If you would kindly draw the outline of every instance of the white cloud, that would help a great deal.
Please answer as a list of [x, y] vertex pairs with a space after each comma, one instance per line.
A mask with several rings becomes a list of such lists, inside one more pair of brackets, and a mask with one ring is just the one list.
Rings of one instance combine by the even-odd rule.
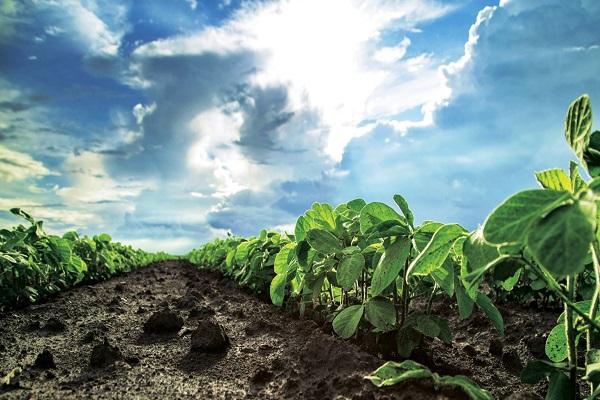
[[0, 179], [7, 182], [24, 180], [30, 178], [38, 178], [49, 175], [54, 175], [57, 174], [51, 171], [41, 162], [33, 159], [30, 155], [9, 149], [1, 144], [0, 147]]
[[145, 106], [140, 103], [137, 103], [133, 108], [132, 113], [134, 116], [138, 125], [142, 124], [142, 123], [144, 119], [147, 115], [151, 115], [156, 109], [156, 103], [148, 104], [150, 105]]
[[66, 187], [60, 187], [55, 189], [55, 193], [59, 196], [69, 205], [81, 205], [84, 203], [122, 202], [133, 199], [141, 194], [145, 190], [149, 189], [153, 186], [149, 182], [131, 181], [116, 181], [110, 177], [106, 169], [104, 157], [100, 154], [86, 151], [79, 154], [73, 154], [66, 159], [63, 166], [64, 174], [69, 180], [70, 185]]
[[376, 124], [364, 124], [363, 121], [397, 113], [399, 107], [384, 97], [391, 92], [385, 88], [401, 79], [407, 87], [418, 86], [426, 89], [416, 101], [413, 92], [406, 92], [393, 98], [404, 97], [402, 111], [431, 102], [437, 101], [444, 89], [440, 76], [436, 73], [437, 65], [429, 65], [430, 70], [411, 74], [411, 64], [399, 63], [411, 41], [406, 37], [396, 45], [381, 47], [380, 34], [390, 27], [412, 29], [420, 22], [440, 17], [453, 8], [431, 1], [343, 1], [291, 0], [261, 4], [254, 4], [241, 8], [230, 21], [219, 27], [209, 27], [196, 34], [159, 40], [141, 46], [134, 51], [134, 57], [141, 63], [144, 59], [185, 55], [217, 54], [224, 55], [250, 51], [258, 55], [257, 70], [247, 82], [252, 86], [262, 88], [284, 85], [288, 91], [289, 110], [313, 110], [320, 115], [320, 124], [314, 132], [324, 140], [323, 153], [332, 161], [339, 162], [349, 141], [370, 132]]
[[386, 64], [391, 64], [396, 62], [402, 58], [406, 53], [407, 49], [411, 42], [409, 38], [405, 37], [400, 43], [399, 45], [390, 47], [383, 47], [377, 50], [374, 55], [374, 59], [379, 62]]
[[104, 57], [113, 57], [117, 55], [123, 36], [128, 29], [125, 22], [127, 9], [124, 5], [112, 4], [108, 7], [96, 4], [96, 0], [64, 0], [60, 1], [48, 0], [33, 0], [38, 10], [44, 10], [50, 13], [48, 19], [52, 24], [45, 28], [46, 35], [55, 36], [68, 33], [68, 37], [81, 45], [83, 50], [90, 55]]

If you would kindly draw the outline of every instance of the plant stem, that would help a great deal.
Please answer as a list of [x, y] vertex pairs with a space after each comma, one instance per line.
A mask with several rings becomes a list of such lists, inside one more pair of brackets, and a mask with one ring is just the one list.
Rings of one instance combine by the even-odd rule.
[[426, 314], [429, 315], [431, 314], [432, 303], [436, 293], [437, 287], [437, 283], [434, 283], [434, 285], [432, 291], [428, 300], [426, 311]]
[[393, 293], [393, 300], [396, 316], [396, 320], [398, 323], [399, 319], [399, 315], [398, 300], [398, 295], [397, 280], [394, 280], [394, 283], [393, 288], [394, 286]]
[[407, 316], [409, 298], [408, 293], [407, 273], [408, 267], [408, 259], [405, 263], [403, 271], [402, 292], [401, 299], [402, 303], [401, 316], [401, 321], [400, 326], [402, 326]]
[[[599, 301], [600, 299], [600, 266], [598, 242], [594, 240], [591, 246], [591, 249], [593, 262], [595, 277], [595, 289], [590, 308], [589, 312], [589, 316], [591, 320], [595, 320]], [[586, 334], [586, 350], [589, 351], [594, 347], [594, 333], [592, 329], [587, 329]], [[594, 383], [590, 382], [591, 393], [593, 393], [597, 386]]]
[[[575, 333], [573, 309], [565, 303], [564, 308], [566, 317], [564, 323], [567, 342], [570, 385], [570, 400], [577, 400], [577, 350], [575, 340]], [[575, 295], [576, 276], [567, 276], [567, 288], [568, 296], [573, 302]]]

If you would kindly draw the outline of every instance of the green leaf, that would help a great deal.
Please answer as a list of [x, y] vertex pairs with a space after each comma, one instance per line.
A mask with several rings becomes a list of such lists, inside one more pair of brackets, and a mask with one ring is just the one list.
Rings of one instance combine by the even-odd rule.
[[594, 131], [591, 135], [589, 144], [584, 153], [584, 159], [586, 168], [590, 176], [594, 178], [600, 176], [600, 131]]
[[295, 240], [299, 242], [305, 239], [306, 237], [306, 232], [312, 227], [311, 225], [305, 216], [301, 216], [297, 219], [294, 232]]
[[435, 270], [431, 273], [431, 277], [433, 278], [437, 285], [441, 287], [451, 298], [454, 293], [454, 263], [448, 257], [442, 265], [442, 267]]
[[360, 213], [362, 209], [366, 204], [365, 200], [359, 198], [350, 201], [346, 203], [347, 207], [352, 210], [358, 213]]
[[468, 291], [471, 298], [474, 298], [474, 294], [478, 287], [485, 273], [496, 264], [492, 262], [500, 257], [497, 247], [488, 244], [484, 239], [482, 229], [478, 229], [470, 234], [463, 244], [463, 253], [465, 257], [461, 266], [461, 278], [465, 284], [469, 289]]
[[539, 381], [548, 377], [555, 372], [564, 370], [568, 365], [565, 363], [553, 363], [541, 360], [531, 360], [527, 365], [520, 375], [521, 382], [529, 384], [535, 384], [539, 382]]
[[564, 360], [567, 358], [568, 354], [567, 342], [564, 324], [559, 324], [554, 327], [551, 331], [547, 338], [545, 345], [545, 351], [546, 355], [551, 361], [555, 362], [559, 362]]
[[287, 272], [288, 266], [291, 259], [294, 254], [294, 251], [296, 247], [296, 243], [292, 242], [285, 245], [281, 249], [275, 258], [274, 266], [274, 270], [276, 274], [283, 274]]
[[436, 323], [439, 328], [439, 333], [437, 337], [444, 342], [449, 344], [452, 343], [453, 338], [453, 334], [450, 328], [447, 320], [442, 317], [434, 315], [430, 315], [429, 318]]
[[[573, 161], [570, 161], [570, 169], [569, 167], [570, 175], [570, 180], [572, 184], [574, 193], [586, 187], [586, 183], [581, 177], [579, 171], [579, 167], [577, 163]], [[600, 132], [596, 131], [592, 136], [592, 138], [596, 137], [600, 138]], [[596, 135], [597, 132], [599, 135]], [[589, 174], [592, 176], [595, 176], [593, 175]]]
[[112, 238], [109, 234], [105, 233], [104, 233], [97, 235], [98, 240], [102, 242], [107, 243], [111, 242]]
[[336, 227], [336, 218], [333, 209], [329, 204], [323, 203], [314, 203], [311, 208], [311, 209], [306, 212], [306, 215], [313, 220], [314, 223], [319, 227], [325, 230], [335, 231]]
[[404, 326], [397, 331], [396, 338], [397, 351], [399, 356], [404, 358], [408, 358], [416, 347], [418, 347], [421, 342], [422, 338], [422, 334], [416, 330], [411, 326], [407, 326], [405, 322]]
[[363, 234], [367, 233], [370, 228], [381, 223], [381, 222], [391, 220], [402, 220], [402, 218], [395, 210], [383, 203], [379, 202], [372, 202], [363, 207], [360, 213], [359, 219], [360, 223], [360, 229]]
[[549, 211], [568, 200], [571, 196], [569, 192], [539, 189], [522, 191], [510, 197], [497, 207], [488, 217], [483, 228], [483, 233], [486, 241], [493, 244], [514, 243], [520, 242], [525, 238], [529, 228], [534, 222]]
[[567, 175], [562, 169], [550, 169], [542, 171], [535, 173], [536, 178], [543, 188], [547, 189], [558, 190], [572, 191], [572, 186], [570, 178]]
[[366, 316], [368, 321], [377, 328], [382, 331], [387, 331], [392, 330], [396, 322], [396, 309], [389, 299], [381, 297], [375, 297], [366, 302]]
[[250, 246], [252, 243], [252, 241], [244, 241], [239, 244], [236, 249], [235, 256], [235, 260], [237, 264], [243, 264], [247, 259], [249, 254]]
[[69, 264], [71, 260], [72, 251], [70, 246], [70, 242], [68, 240], [55, 236], [50, 236], [48, 238], [52, 251], [57, 255], [61, 263]]
[[338, 266], [336, 273], [336, 279], [340, 286], [345, 289], [351, 289], [361, 273], [365, 264], [364, 256], [360, 253], [354, 253], [343, 257]]
[[459, 316], [461, 320], [468, 318], [472, 314], [474, 305], [474, 301], [467, 293], [461, 282], [455, 274], [455, 288], [456, 298], [459, 310]]
[[555, 372], [550, 375], [550, 383], [546, 395], [545, 400], [564, 400], [570, 397], [571, 390], [571, 386], [569, 378], [565, 373], [559, 372]]
[[383, 255], [380, 259], [374, 271], [371, 282], [371, 292], [372, 296], [377, 296], [383, 292], [396, 278], [403, 267], [410, 253], [411, 247], [411, 243], [409, 239], [404, 237], [397, 240], [386, 248]]
[[477, 305], [481, 308], [491, 321], [494, 326], [500, 335], [504, 336], [504, 328], [503, 319], [501, 314], [490, 299], [484, 294], [480, 292], [477, 295], [476, 301]]
[[600, 350], [596, 349], [591, 349], [586, 352], [586, 374], [585, 379], [589, 382], [596, 384], [600, 383]]
[[583, 155], [589, 144], [592, 122], [592, 111], [589, 97], [586, 95], [582, 95], [569, 106], [565, 122], [565, 137], [568, 143], [574, 151], [578, 158], [583, 161], [584, 159]]
[[373, 383], [376, 387], [383, 387], [395, 385], [404, 381], [413, 379], [432, 378], [432, 372], [426, 367], [412, 360], [407, 360], [400, 363], [392, 361], [387, 362], [365, 378]]
[[414, 216], [408, 205], [407, 201], [401, 195], [397, 194], [392, 197], [406, 218], [408, 222], [411, 226], [414, 224]]
[[536, 261], [554, 275], [560, 277], [581, 272], [585, 266], [590, 244], [594, 238], [596, 215], [596, 203], [579, 201], [575, 203], [562, 206], [554, 210], [533, 225], [527, 239], [528, 246]]
[[334, 253], [338, 253], [342, 251], [341, 241], [334, 235], [330, 232], [322, 229], [310, 229], [307, 234], [306, 239], [312, 248], [313, 248], [319, 252], [326, 254]]
[[473, 381], [467, 377], [460, 375], [455, 376], [442, 376], [438, 379], [437, 383], [440, 385], [449, 386], [454, 386], [459, 387], [463, 391], [473, 400], [493, 400], [491, 393], [486, 390], [481, 388]]
[[435, 233], [428, 244], [418, 256], [413, 260], [408, 269], [408, 276], [417, 275], [428, 275], [441, 266], [447, 257], [455, 241], [459, 238], [464, 235], [464, 230], [461, 226], [454, 224], [442, 225]]
[[418, 331], [427, 336], [434, 338], [439, 336], [441, 332], [440, 326], [438, 324], [436, 320], [425, 314], [421, 314], [416, 317], [413, 327]]
[[356, 331], [363, 315], [364, 309], [364, 305], [354, 305], [346, 308], [339, 313], [333, 320], [333, 328], [336, 333], [341, 337], [345, 339], [350, 338]]
[[283, 303], [285, 292], [287, 274], [277, 274], [272, 280], [270, 286], [270, 297], [273, 304], [280, 307]]

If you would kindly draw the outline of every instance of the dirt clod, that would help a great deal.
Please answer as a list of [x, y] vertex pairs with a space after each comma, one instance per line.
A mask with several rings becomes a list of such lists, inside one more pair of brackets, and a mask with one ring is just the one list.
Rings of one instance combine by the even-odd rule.
[[55, 364], [53, 355], [49, 350], [45, 349], [45, 350], [38, 354], [34, 363], [34, 367], [41, 369], [49, 369], [54, 368], [57, 366]]
[[64, 323], [60, 320], [57, 318], [52, 317], [54, 318], [49, 318], [44, 325], [42, 329], [50, 333], [59, 333], [65, 331], [66, 327]]
[[502, 341], [496, 338], [494, 338], [490, 340], [489, 351], [489, 353], [495, 356], [501, 356], [503, 353], [503, 349], [504, 345], [503, 345]]
[[175, 312], [167, 308], [165, 308], [152, 314], [144, 325], [144, 332], [152, 334], [163, 334], [176, 333], [184, 326], [184, 320]]
[[191, 350], [195, 352], [220, 352], [225, 350], [229, 344], [229, 339], [223, 327], [213, 320], [201, 320], [198, 325], [197, 329], [191, 334]]
[[121, 353], [118, 347], [112, 345], [105, 339], [104, 343], [96, 345], [92, 350], [90, 361], [90, 367], [95, 368], [102, 368], [122, 359]]

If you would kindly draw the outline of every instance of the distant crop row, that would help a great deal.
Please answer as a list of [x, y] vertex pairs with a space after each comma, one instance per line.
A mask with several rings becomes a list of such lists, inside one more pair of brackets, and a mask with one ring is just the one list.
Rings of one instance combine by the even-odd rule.
[[[333, 330], [344, 339], [361, 334], [394, 335], [397, 355], [406, 358], [427, 337], [450, 342], [453, 335], [444, 316], [433, 314], [432, 301], [441, 295], [457, 303], [460, 318], [467, 318], [477, 306], [487, 315], [500, 334], [504, 331], [502, 316], [488, 295], [492, 292], [502, 296], [519, 287], [521, 295], [542, 290], [563, 304], [564, 311], [546, 340], [547, 359], [530, 362], [521, 375], [526, 384], [549, 379], [548, 399], [580, 399], [578, 379], [582, 378], [590, 384], [590, 399], [600, 396], [600, 318], [596, 316], [600, 298], [600, 256], [598, 220], [600, 215], [600, 131], [592, 132], [592, 116], [589, 98], [583, 95], [568, 108], [564, 136], [581, 163], [572, 162], [568, 171], [552, 169], [535, 174], [542, 189], [525, 190], [510, 197], [493, 211], [482, 226], [471, 233], [458, 225], [427, 221], [417, 225], [405, 199], [399, 195], [394, 196], [397, 210], [383, 203], [355, 199], [334, 208], [327, 204], [316, 203], [296, 221], [294, 235], [263, 231], [256, 237], [245, 239], [234, 237], [217, 240], [189, 253], [188, 260], [201, 266], [217, 269], [260, 294], [268, 295], [274, 304], [300, 314], [310, 314], [331, 322]], [[474, 399], [490, 399], [490, 394], [465, 377], [439, 377], [420, 364], [408, 360], [402, 363], [387, 363], [367, 378], [380, 387], [419, 377], [433, 379], [437, 386], [457, 385]], [[578, 343], [583, 340], [586, 346], [585, 365], [578, 365]], [[592, 179], [587, 182], [579, 175], [581, 165]]]
[[28, 222], [27, 226], [20, 225], [10, 230], [6, 229], [0, 230], [0, 310], [30, 303], [36, 302], [54, 293], [64, 290], [82, 282], [93, 282], [107, 279], [117, 274], [133, 270], [151, 263], [173, 257], [163, 253], [153, 254], [114, 242], [108, 234], [102, 234], [92, 237], [80, 236], [75, 232], [68, 232], [61, 237], [46, 234], [40, 221], [35, 220], [23, 210], [16, 208], [10, 211], [14, 214], [22, 217]]

